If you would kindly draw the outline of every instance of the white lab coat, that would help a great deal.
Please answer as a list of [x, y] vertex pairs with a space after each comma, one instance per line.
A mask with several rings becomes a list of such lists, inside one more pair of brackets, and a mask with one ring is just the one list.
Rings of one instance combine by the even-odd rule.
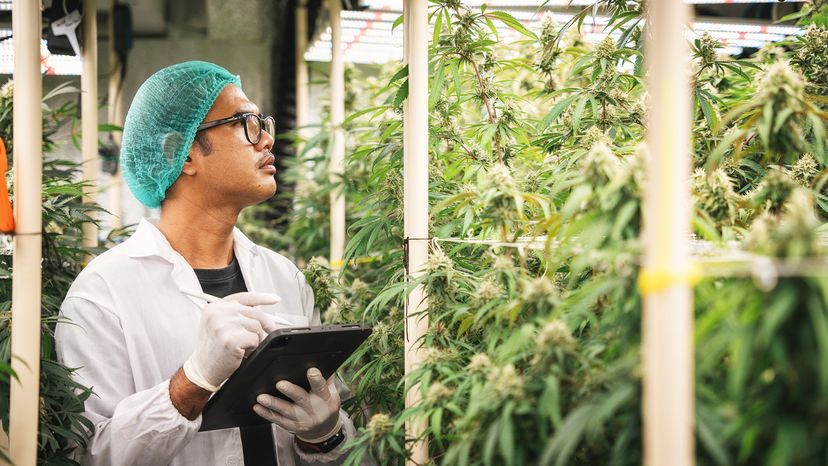
[[[171, 403], [168, 391], [169, 380], [195, 349], [201, 307], [206, 303], [181, 293], [180, 288], [201, 289], [193, 269], [150, 221], [143, 220], [132, 237], [91, 261], [74, 282], [61, 308], [61, 314], [72, 322], [58, 325], [56, 331], [57, 358], [69, 367], [77, 367], [78, 381], [93, 388], [94, 394], [86, 401], [85, 414], [95, 425], [95, 433], [86, 452], [79, 458], [84, 465], [120, 466], [124, 465], [159, 466], [243, 465], [243, 452], [238, 428], [198, 433], [201, 417], [191, 421], [182, 416]], [[318, 325], [321, 319], [314, 307], [313, 293], [302, 274], [289, 260], [274, 252], [256, 245], [234, 228], [234, 251], [249, 291], [278, 293], [282, 300], [279, 304], [260, 307], [299, 325]], [[355, 435], [353, 424], [342, 411], [347, 438], [340, 446], [326, 454], [307, 455], [294, 447], [292, 435], [274, 424], [273, 431], [280, 466], [341, 464], [345, 455], [341, 447]]]

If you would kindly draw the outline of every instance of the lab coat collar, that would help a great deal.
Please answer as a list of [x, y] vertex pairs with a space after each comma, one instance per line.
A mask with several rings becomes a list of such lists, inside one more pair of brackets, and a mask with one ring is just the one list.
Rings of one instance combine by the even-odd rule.
[[[179, 253], [173, 249], [168, 241], [155, 224], [157, 220], [142, 219], [135, 233], [123, 244], [127, 248], [127, 254], [133, 258], [143, 258], [158, 257], [172, 265], [171, 274], [172, 279], [180, 289], [201, 290], [201, 286], [193, 269]], [[262, 280], [261, 274], [253, 272], [257, 262], [254, 258], [259, 254], [258, 247], [239, 230], [235, 226], [233, 231], [234, 243], [234, 252], [239, 263], [249, 291], [260, 289], [261, 285], [257, 280]], [[189, 296], [190, 300], [198, 307], [205, 305], [202, 300]]]
[[[180, 256], [172, 247], [164, 235], [159, 230], [156, 225], [157, 220], [142, 219], [139, 224], [134, 234], [125, 242], [124, 246], [128, 247], [128, 251], [129, 256], [134, 258], [149, 257], [159, 257], [171, 263], [175, 263], [177, 258]], [[235, 226], [233, 230], [234, 244], [234, 251], [237, 256], [241, 256], [258, 255], [258, 247]]]

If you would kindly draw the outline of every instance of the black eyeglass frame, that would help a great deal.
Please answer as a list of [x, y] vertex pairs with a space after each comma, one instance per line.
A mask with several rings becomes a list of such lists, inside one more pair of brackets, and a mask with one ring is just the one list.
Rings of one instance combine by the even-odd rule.
[[[256, 145], [261, 141], [261, 133], [266, 131], [265, 128], [265, 121], [271, 121], [275, 130], [275, 118], [272, 116], [263, 117], [255, 113], [250, 112], [246, 112], [222, 119], [205, 122], [198, 126], [196, 132], [200, 132], [207, 129], [237, 121], [245, 121], [244, 128], [245, 137], [251, 144]], [[247, 124], [245, 120], [250, 117], [255, 117], [259, 119], [259, 133], [255, 141], [250, 137]], [[273, 138], [275, 135], [268, 132]]]

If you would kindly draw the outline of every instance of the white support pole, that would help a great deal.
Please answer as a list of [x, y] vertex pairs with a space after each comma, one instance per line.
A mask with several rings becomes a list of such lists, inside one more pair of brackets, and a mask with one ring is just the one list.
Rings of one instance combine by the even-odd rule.
[[[408, 271], [414, 278], [422, 275], [428, 254], [428, 197], [428, 149], [429, 145], [428, 114], [428, 21], [427, 0], [404, 0], [404, 59], [408, 67], [409, 94], [404, 103], [403, 123], [404, 131], [404, 238], [408, 238]], [[427, 301], [424, 288], [418, 285], [407, 298], [405, 313], [405, 371], [407, 375], [422, 363], [421, 347], [422, 338], [428, 330]], [[416, 418], [406, 424], [406, 435], [408, 439], [417, 439], [411, 446], [412, 458], [406, 462], [408, 466], [421, 466], [429, 463], [428, 440], [424, 435], [426, 428], [426, 419]], [[421, 398], [419, 385], [414, 385], [406, 392], [405, 407], [409, 408], [419, 403]]]
[[[109, 8], [108, 36], [109, 78], [107, 100], [108, 122], [112, 125], [122, 126], [122, 96], [120, 90], [122, 79], [122, 64], [119, 56], [116, 52], [114, 42], [115, 33], [114, 26], [114, 10], [118, 0], [112, 0]], [[112, 228], [119, 228], [123, 226], [122, 192], [123, 188], [123, 179], [122, 179], [120, 168], [111, 176], [110, 193], [110, 224]], [[120, 147], [121, 132], [113, 132], [113, 138], [116, 146]]]
[[644, 462], [646, 466], [689, 466], [694, 464], [693, 313], [692, 309], [691, 268], [689, 253], [690, 221], [690, 201], [689, 192], [691, 113], [689, 64], [690, 56], [684, 33], [689, 22], [689, 7], [681, 0], [659, 0], [648, 3], [647, 83], [651, 99], [646, 141], [652, 158], [647, 163], [647, 179], [644, 203], [644, 264], [641, 274], [643, 309], [642, 329], [644, 370], [643, 390]]
[[18, 466], [33, 466], [37, 464], [37, 439], [39, 420], [40, 329], [41, 323], [42, 195], [42, 78], [40, 70], [41, 13], [39, 1], [15, 0], [13, 6], [14, 67], [13, 78], [13, 132], [15, 211], [16, 224], [13, 257], [11, 366], [19, 378], [10, 380], [10, 419], [9, 432], [11, 461]]
[[[304, 55], [307, 49], [307, 34], [308, 32], [307, 5], [304, 0], [300, 0], [295, 8], [295, 64], [296, 74], [295, 83], [296, 125], [299, 134], [303, 139], [307, 139], [308, 133], [306, 126], [309, 124], [309, 76], [307, 64], [305, 60]], [[297, 153], [301, 153], [303, 145], [300, 145], [297, 149]]]
[[[96, 194], [98, 179], [98, 103], [97, 74], [97, 30], [96, 17], [97, 11], [96, 0], [84, 0], [83, 7], [83, 36], [82, 59], [81, 96], [82, 131], [81, 145], [82, 153], [82, 170], [83, 180], [90, 184], [85, 189], [84, 202], [91, 203], [96, 202]], [[83, 246], [89, 248], [96, 247], [98, 243], [98, 227], [91, 222], [83, 223]], [[95, 218], [94, 211], [87, 214]]]
[[[332, 182], [342, 182], [344, 173], [345, 138], [342, 124], [344, 120], [344, 63], [342, 43], [341, 16], [341, 0], [328, 0], [331, 25], [332, 57], [330, 68], [331, 106], [331, 126], [332, 148], [329, 170], [329, 177]], [[343, 188], [332, 190], [330, 194], [330, 265], [336, 270], [341, 269], [345, 243], [346, 218], [345, 211], [345, 194]]]

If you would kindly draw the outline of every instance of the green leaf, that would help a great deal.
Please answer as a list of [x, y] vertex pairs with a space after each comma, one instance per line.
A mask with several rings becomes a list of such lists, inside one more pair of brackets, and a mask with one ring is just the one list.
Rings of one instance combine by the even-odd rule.
[[719, 126], [718, 116], [717, 112], [713, 108], [710, 102], [705, 95], [701, 93], [697, 93], [696, 96], [697, 101], [701, 109], [709, 128], [715, 128]]
[[118, 125], [110, 124], [99, 124], [98, 127], [98, 131], [101, 132], [121, 132], [123, 131], [123, 127]]
[[492, 11], [484, 14], [488, 18], [494, 18], [499, 20], [512, 29], [529, 38], [536, 40], [538, 40], [537, 36], [523, 26], [520, 22], [507, 12], [503, 11]]
[[432, 42], [432, 46], [437, 46], [442, 31], [443, 15], [442, 11], [438, 11], [436, 15], [433, 31]]
[[573, 133], [577, 133], [579, 131], [581, 118], [587, 102], [589, 97], [583, 96], [578, 102], [572, 116], [572, 121], [571, 126]]
[[402, 15], [398, 16], [392, 24], [391, 32], [392, 31], [393, 32], [396, 28], [402, 24], [404, 20], [404, 16]]
[[512, 419], [512, 410], [513, 406], [510, 402], [502, 411], [500, 419], [501, 419], [499, 431], [499, 445], [501, 456], [505, 462], [506, 465], [513, 465], [515, 460], [515, 454], [514, 450], [515, 446]]
[[428, 98], [429, 102], [428, 107], [429, 111], [433, 111], [434, 108], [437, 101], [441, 98], [443, 89], [444, 81], [446, 73], [445, 67], [443, 66], [442, 61], [438, 61], [435, 65], [435, 71], [431, 79], [429, 94]]
[[575, 99], [579, 97], [577, 94], [566, 97], [558, 102], [557, 102], [543, 120], [539, 129], [542, 130], [546, 129], [554, 120], [558, 118]]
[[718, 166], [724, 156], [732, 147], [735, 142], [743, 138], [746, 133], [746, 130], [742, 128], [738, 128], [733, 130], [724, 137], [709, 155], [706, 164], [708, 170]]
[[408, 96], [409, 87], [408, 83], [410, 82], [406, 79], [399, 88], [396, 93], [392, 104], [396, 107], [400, 107], [407, 98]]

